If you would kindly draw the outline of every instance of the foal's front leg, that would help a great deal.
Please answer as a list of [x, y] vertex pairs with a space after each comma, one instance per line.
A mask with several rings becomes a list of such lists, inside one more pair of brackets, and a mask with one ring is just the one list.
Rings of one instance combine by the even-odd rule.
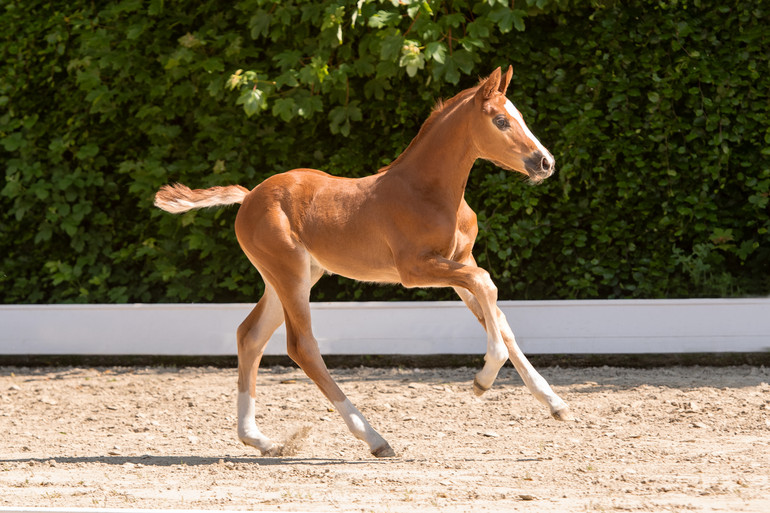
[[488, 272], [477, 266], [471, 256], [460, 262], [436, 256], [422, 260], [404, 259], [399, 269], [403, 285], [408, 287], [433, 286], [450, 286], [455, 289], [484, 326], [487, 333], [487, 352], [485, 356], [485, 364], [474, 380], [474, 390], [477, 395], [481, 395], [491, 387], [500, 369], [506, 360], [506, 352], [531, 393], [539, 400], [549, 406], [552, 416], [560, 421], [570, 418], [567, 404], [555, 394], [544, 378], [533, 368], [516, 343], [514, 336], [503, 314], [497, 306], [497, 290]]
[[[474, 379], [473, 386], [474, 393], [479, 396], [491, 388], [496, 377], [504, 363], [510, 358], [528, 388], [538, 400], [549, 406], [552, 415], [559, 420], [567, 420], [569, 416], [568, 405], [556, 395], [546, 381], [532, 366], [518, 346], [513, 333], [502, 311], [495, 305], [495, 310], [502, 340], [496, 337], [489, 337], [484, 367], [477, 374]], [[480, 305], [474, 296], [468, 290], [456, 288], [457, 293], [486, 329], [486, 325]]]
[[[488, 344], [484, 367], [475, 376], [473, 384], [474, 393], [479, 396], [490, 389], [500, 369], [509, 357], [529, 390], [537, 399], [548, 406], [553, 417], [558, 420], [568, 420], [572, 418], [567, 404], [555, 393], [547, 382], [534, 368], [520, 349], [516, 342], [515, 337], [502, 311], [495, 304], [494, 309], [502, 341], [497, 337], [488, 337]], [[482, 324], [487, 329], [482, 309], [475, 297], [467, 290], [460, 288], [456, 288], [457, 293]]]
[[554, 392], [548, 383], [534, 368], [520, 349], [516, 342], [512, 331], [502, 311], [496, 308], [503, 338], [511, 361], [527, 387], [538, 400], [549, 407], [551, 415], [557, 420], [567, 421], [573, 418], [566, 403]]
[[[475, 375], [473, 383], [473, 390], [475, 395], [480, 396], [491, 388], [500, 370], [508, 359], [508, 351], [501, 337], [492, 337], [488, 336], [486, 353], [484, 357], [485, 363], [483, 368]], [[483, 327], [487, 330], [484, 314], [478, 302], [471, 292], [465, 289], [455, 286], [455, 290]]]

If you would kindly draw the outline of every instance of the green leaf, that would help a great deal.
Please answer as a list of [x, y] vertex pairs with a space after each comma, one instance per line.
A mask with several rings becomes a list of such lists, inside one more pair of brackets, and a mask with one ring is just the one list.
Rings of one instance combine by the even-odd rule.
[[17, 150], [26, 146], [26, 142], [24, 136], [21, 132], [15, 132], [10, 135], [0, 139], [0, 143], [4, 147], [6, 151], [12, 152]]
[[457, 50], [451, 58], [457, 65], [458, 68], [465, 74], [471, 74], [473, 70], [474, 66], [474, 55], [470, 52], [466, 50]]
[[301, 63], [303, 55], [299, 50], [284, 50], [273, 57], [273, 61], [283, 70], [286, 70], [294, 67]]
[[299, 82], [297, 79], [297, 73], [293, 70], [289, 70], [279, 75], [275, 80], [275, 85], [276, 89], [280, 89], [285, 86], [293, 88], [299, 86]]
[[220, 73], [224, 71], [224, 63], [222, 59], [218, 57], [212, 57], [207, 59], [201, 63], [201, 67], [208, 73], [213, 73], [215, 72]]
[[95, 157], [99, 152], [99, 148], [96, 144], [92, 143], [88, 143], [80, 148], [77, 152], [75, 156], [81, 160], [89, 159]]
[[458, 28], [462, 26], [465, 21], [465, 14], [457, 12], [455, 13], [447, 14], [443, 16], [439, 19], [439, 23], [444, 29], [451, 28]]
[[238, 99], [237, 104], [242, 105], [247, 116], [251, 116], [264, 109], [267, 107], [263, 92], [261, 90], [254, 88], [254, 89], [245, 91]]
[[525, 30], [525, 25], [524, 20], [525, 12], [520, 10], [515, 10], [511, 12], [512, 16], [512, 20], [514, 26], [517, 31], [522, 32]]
[[404, 38], [399, 34], [393, 34], [385, 37], [382, 42], [380, 52], [380, 58], [385, 61], [395, 61], [399, 58], [404, 42]]
[[272, 19], [272, 15], [263, 9], [259, 9], [251, 18], [249, 22], [251, 39], [257, 39], [261, 37], [267, 37], [269, 34], [269, 30]]
[[145, 28], [145, 23], [138, 23], [129, 27], [126, 33], [126, 38], [130, 40], [135, 40], [144, 32]]
[[323, 111], [323, 100], [318, 96], [305, 95], [305, 96], [300, 95], [300, 96], [295, 97], [297, 108], [297, 114], [301, 117], [306, 118], [310, 118], [315, 114]]
[[330, 111], [329, 115], [330, 125], [330, 129], [333, 134], [337, 134], [338, 133], [346, 137], [349, 136], [351, 128], [351, 121], [361, 121], [363, 117], [362, 111], [358, 106], [358, 101], [351, 101], [348, 105], [336, 107]]
[[272, 110], [273, 115], [280, 117], [284, 121], [289, 121], [294, 118], [297, 112], [297, 107], [295, 101], [291, 98], [279, 98], [274, 102]]
[[377, 29], [381, 29], [386, 27], [398, 25], [401, 19], [401, 15], [399, 13], [395, 12], [381, 10], [369, 18], [368, 23], [369, 27]]
[[433, 76], [435, 80], [440, 80], [442, 79], [449, 83], [454, 84], [459, 83], [460, 75], [457, 64], [453, 58], [449, 58], [443, 63], [438, 65], [433, 68]]
[[426, 57], [440, 64], [444, 64], [447, 52], [447, 47], [443, 42], [439, 41], [434, 41], [427, 44], [425, 52]]

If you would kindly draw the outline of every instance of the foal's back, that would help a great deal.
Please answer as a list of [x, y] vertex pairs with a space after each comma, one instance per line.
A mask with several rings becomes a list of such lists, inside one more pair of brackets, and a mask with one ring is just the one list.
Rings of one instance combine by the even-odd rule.
[[398, 206], [384, 198], [387, 179], [384, 175], [374, 175], [356, 179], [336, 177], [315, 169], [295, 169], [267, 179], [247, 194], [237, 216], [235, 227], [238, 239], [245, 252], [254, 260], [280, 258], [281, 253], [306, 251], [318, 266], [329, 272], [364, 281], [396, 283], [398, 279], [388, 241], [390, 235], [378, 220], [387, 215], [387, 210]]

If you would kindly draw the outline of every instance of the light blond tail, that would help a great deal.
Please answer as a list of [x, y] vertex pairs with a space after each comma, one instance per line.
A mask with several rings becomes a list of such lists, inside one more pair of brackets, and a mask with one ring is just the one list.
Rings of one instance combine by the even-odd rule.
[[175, 184], [162, 186], [155, 196], [154, 205], [165, 211], [177, 214], [200, 208], [220, 206], [242, 203], [249, 190], [239, 185], [198, 189], [193, 190], [183, 184]]

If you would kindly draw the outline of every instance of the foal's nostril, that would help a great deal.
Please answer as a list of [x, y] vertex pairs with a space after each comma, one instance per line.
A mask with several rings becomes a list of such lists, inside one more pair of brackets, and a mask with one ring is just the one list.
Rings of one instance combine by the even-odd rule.
[[555, 163], [553, 158], [550, 154], [538, 151], [536, 151], [527, 158], [524, 161], [526, 172], [533, 180], [539, 181], [552, 175], [555, 169]]

